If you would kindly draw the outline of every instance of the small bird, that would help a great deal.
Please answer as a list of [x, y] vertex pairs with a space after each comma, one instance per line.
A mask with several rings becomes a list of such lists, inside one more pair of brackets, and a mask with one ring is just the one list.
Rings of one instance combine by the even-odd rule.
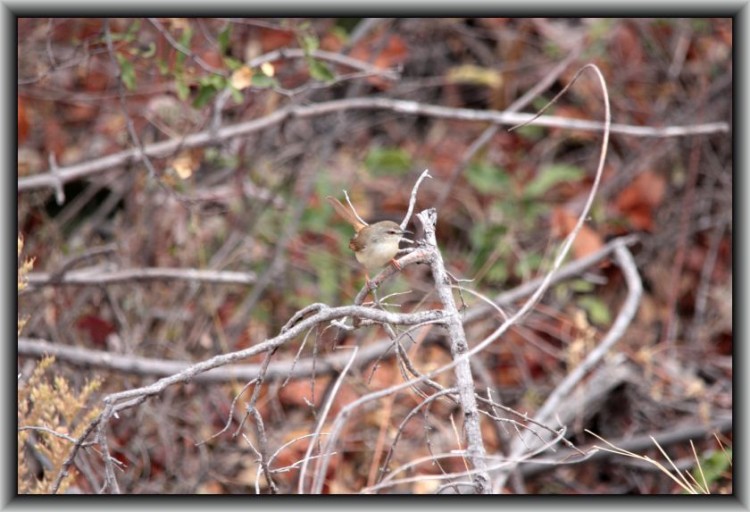
[[404, 234], [412, 232], [403, 229], [395, 222], [387, 220], [368, 225], [361, 221], [336, 198], [328, 196], [327, 199], [341, 217], [353, 226], [355, 233], [349, 244], [349, 248], [354, 251], [356, 259], [364, 266], [367, 286], [372, 289], [369, 275], [390, 263], [397, 269], [402, 269], [395, 258], [399, 250], [399, 244]]

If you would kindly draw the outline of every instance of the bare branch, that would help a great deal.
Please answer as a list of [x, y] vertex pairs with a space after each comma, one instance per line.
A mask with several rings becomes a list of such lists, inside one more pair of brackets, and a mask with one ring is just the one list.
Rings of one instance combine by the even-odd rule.
[[187, 268], [154, 267], [148, 268], [137, 268], [117, 270], [105, 270], [100, 266], [96, 266], [63, 273], [32, 272], [28, 274], [28, 283], [30, 288], [35, 287], [70, 285], [82, 286], [89, 285], [106, 285], [155, 280], [179, 280], [217, 284], [253, 285], [256, 281], [256, 275], [252, 272], [246, 272], [203, 270]]
[[[310, 441], [305, 457], [302, 462], [299, 479], [299, 490], [300, 494], [304, 494], [304, 486], [307, 464], [310, 459], [315, 445], [327, 418], [336, 395], [357, 354], [359, 347], [353, 347], [352, 353], [347, 364], [341, 372], [337, 380], [319, 417], [318, 423], [315, 430], [313, 440]], [[316, 471], [312, 485], [312, 489], [322, 488], [326, 472], [324, 471]], [[327, 455], [332, 454], [328, 451]]]
[[413, 213], [416, 202], [416, 198], [419, 187], [422, 181], [427, 178], [433, 178], [429, 173], [429, 169], [425, 169], [420, 175], [412, 189], [410, 197], [409, 206], [406, 214], [403, 220], [400, 225], [401, 229], [405, 229]]
[[[188, 149], [247, 135], [281, 123], [290, 118], [308, 118], [348, 110], [389, 110], [395, 113], [426, 116], [447, 119], [459, 119], [478, 122], [488, 122], [504, 125], [514, 125], [528, 121], [534, 115], [509, 112], [452, 108], [426, 104], [410, 101], [368, 97], [337, 100], [309, 105], [288, 105], [264, 117], [220, 128], [214, 134], [212, 130], [204, 130], [179, 139], [173, 139], [144, 146], [142, 152], [138, 149], [131, 149], [81, 163], [59, 168], [56, 177], [49, 172], [18, 178], [18, 192], [43, 188], [54, 188], [58, 182], [65, 183], [127, 164], [139, 162], [145, 157], [166, 157], [181, 148]], [[617, 124], [611, 124], [611, 133], [643, 137], [672, 137], [729, 132], [729, 126], [725, 121], [708, 124], [657, 128]], [[606, 125], [599, 122], [564, 118], [553, 116], [543, 116], [533, 121], [534, 125], [591, 131], [602, 131]]]
[[458, 362], [454, 368], [459, 399], [463, 412], [467, 456], [477, 473], [472, 475], [477, 494], [488, 494], [491, 489], [484, 459], [485, 452], [479, 421], [479, 413], [474, 391], [475, 387], [469, 360], [460, 358], [469, 351], [469, 348], [464, 329], [453, 296], [442, 258], [437, 246], [435, 231], [437, 212], [433, 208], [417, 215], [424, 227], [425, 241], [432, 249], [432, 256], [429, 260], [437, 294], [448, 317], [446, 326], [451, 347], [451, 356]]

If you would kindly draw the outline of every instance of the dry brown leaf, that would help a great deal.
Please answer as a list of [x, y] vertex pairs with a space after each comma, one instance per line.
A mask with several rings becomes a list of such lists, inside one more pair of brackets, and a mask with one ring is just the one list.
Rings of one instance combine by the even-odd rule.
[[18, 119], [17, 123], [18, 133], [18, 144], [21, 145], [27, 139], [29, 130], [29, 124], [28, 115], [26, 111], [25, 102], [20, 96], [17, 97], [18, 105], [18, 110], [17, 115]]
[[615, 202], [616, 206], [622, 214], [626, 216], [633, 226], [640, 229], [649, 231], [653, 229], [653, 209], [662, 203], [666, 190], [666, 180], [655, 172], [647, 171], [642, 173], [636, 178], [620, 193]]
[[[592, 228], [584, 223], [572, 245], [572, 250], [576, 259], [592, 254], [598, 251], [603, 247], [604, 243], [601, 236]], [[557, 207], [553, 209], [551, 220], [551, 227], [552, 235], [557, 238], [561, 238], [566, 236], [573, 230], [578, 218], [570, 213], [562, 207]]]

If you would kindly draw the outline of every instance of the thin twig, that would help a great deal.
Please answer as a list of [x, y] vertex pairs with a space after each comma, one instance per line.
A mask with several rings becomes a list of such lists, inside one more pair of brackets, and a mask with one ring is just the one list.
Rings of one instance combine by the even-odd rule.
[[[306, 474], [307, 464], [310, 459], [312, 452], [330, 411], [335, 397], [357, 354], [359, 347], [354, 346], [352, 350], [352, 353], [346, 365], [341, 372], [329, 395], [328, 399], [319, 416], [318, 423], [313, 438], [310, 442], [305, 457], [302, 462], [299, 479], [298, 489], [300, 494], [304, 494], [304, 483]], [[312, 486], [313, 490], [319, 486], [322, 488], [326, 472], [317, 470], [314, 476]]]
[[416, 202], [417, 193], [420, 185], [423, 180], [427, 178], [433, 178], [429, 173], [429, 169], [425, 169], [420, 175], [416, 181], [413, 187], [411, 192], [409, 204], [407, 212], [404, 217], [400, 225], [402, 230], [406, 228], [413, 213]]
[[404, 418], [396, 429], [396, 433], [384, 460], [381, 466], [379, 474], [376, 483], [380, 482], [388, 470], [388, 466], [398, 443], [406, 425], [414, 416], [419, 413], [420, 409], [428, 405], [442, 396], [449, 395], [456, 392], [457, 388], [446, 388], [431, 395], [427, 398], [419, 402]]

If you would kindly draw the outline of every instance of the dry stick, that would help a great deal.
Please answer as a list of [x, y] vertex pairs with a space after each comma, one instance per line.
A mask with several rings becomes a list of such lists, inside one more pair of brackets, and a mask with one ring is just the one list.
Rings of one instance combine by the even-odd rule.
[[720, 245], [727, 227], [731, 221], [731, 210], [725, 221], [714, 229], [710, 238], [708, 252], [703, 265], [697, 289], [694, 309], [695, 313], [691, 325], [687, 331], [687, 341], [686, 345], [691, 347], [696, 346], [696, 342], [700, 335], [704, 322], [708, 297], [711, 284], [711, 277], [715, 268]]
[[427, 178], [433, 178], [429, 173], [429, 169], [425, 169], [420, 175], [414, 185], [411, 192], [409, 204], [407, 212], [404, 217], [404, 218], [400, 224], [400, 227], [402, 230], [406, 228], [413, 213], [416, 202], [416, 198], [419, 187], [422, 181]]
[[[130, 163], [140, 162], [144, 157], [166, 157], [180, 148], [188, 149], [247, 135], [281, 123], [290, 118], [308, 118], [351, 109], [374, 110], [389, 110], [399, 114], [420, 115], [448, 119], [456, 119], [510, 125], [528, 122], [534, 118], [534, 125], [601, 132], [606, 126], [600, 122], [571, 119], [555, 116], [542, 116], [538, 118], [529, 114], [453, 108], [437, 106], [410, 101], [368, 97], [337, 100], [309, 105], [288, 105], [264, 117], [220, 128], [215, 134], [209, 129], [185, 137], [146, 145], [142, 150], [134, 148], [96, 159], [60, 168], [54, 174], [49, 172], [18, 178], [18, 192], [44, 188], [54, 188], [59, 183], [65, 183]], [[611, 132], [640, 137], [673, 137], [729, 131], [729, 126], [725, 121], [700, 125], [656, 128], [616, 124], [611, 125]]]
[[257, 280], [256, 274], [252, 272], [220, 271], [185, 268], [155, 267], [108, 270], [103, 266], [93, 266], [72, 271], [34, 272], [28, 274], [29, 289], [36, 289], [46, 286], [77, 285], [78, 286], [91, 285], [95, 286], [154, 280], [183, 280], [197, 282], [220, 284], [236, 284], [245, 286], [254, 284]]
[[669, 292], [667, 302], [667, 318], [663, 325], [660, 342], [666, 346], [670, 358], [675, 357], [674, 348], [675, 333], [677, 328], [675, 320], [677, 299], [681, 289], [680, 280], [686, 256], [688, 235], [691, 217], [695, 206], [694, 200], [701, 154], [701, 143], [695, 142], [690, 153], [688, 177], [680, 210], [679, 227], [677, 245], [668, 286]]
[[623, 246], [619, 246], [615, 251], [616, 260], [624, 274], [629, 292], [627, 297], [618, 315], [609, 331], [596, 348], [558, 385], [535, 415], [536, 420], [542, 422], [548, 421], [564, 396], [568, 395], [590, 370], [609, 352], [612, 347], [622, 336], [632, 320], [635, 316], [643, 290], [641, 279], [631, 253]]
[[[302, 462], [298, 484], [298, 490], [300, 494], [304, 494], [304, 484], [308, 462], [310, 460], [314, 447], [317, 442], [335, 397], [342, 383], [344, 378], [354, 361], [359, 348], [355, 346], [347, 364], [342, 371], [339, 376], [329, 395], [328, 399], [320, 415], [318, 423], [313, 437], [308, 446], [305, 457]], [[314, 482], [321, 479], [321, 487], [323, 485], [322, 481], [324, 478], [325, 472], [322, 479], [320, 473], [316, 473]]]
[[[195, 446], [201, 446], [211, 440], [219, 436], [228, 430], [234, 417], [236, 405], [242, 395], [249, 387], [255, 383], [256, 379], [252, 379], [246, 383], [240, 391], [234, 397], [230, 405], [230, 410], [227, 416], [227, 422], [223, 428], [206, 439], [195, 443]], [[232, 436], [236, 437], [237, 432]]]
[[259, 463], [267, 482], [271, 489], [272, 494], [278, 494], [279, 490], [275, 482], [272, 477], [268, 464], [268, 440], [266, 434], [262, 416], [258, 410], [254, 407], [252, 407], [251, 412], [254, 418], [260, 447], [259, 449], [260, 459]]
[[[269, 468], [274, 460], [284, 449], [293, 444], [303, 439], [316, 436], [314, 433], [310, 433], [295, 438], [285, 443], [276, 450], [270, 457], [268, 461]], [[278, 473], [286, 471], [291, 468], [301, 464], [303, 461], [301, 458], [300, 460], [286, 467], [278, 468], [272, 470], [273, 473]], [[320, 435], [326, 435], [324, 432]], [[256, 476], [257, 481], [258, 476]]]
[[[529, 426], [512, 419], [501, 417], [494, 409], [498, 408], [510, 414], [517, 416], [526, 422], [537, 426], [547, 431], [553, 435], [559, 435], [561, 431], [557, 431], [546, 425], [528, 417], [528, 415], [515, 410], [509, 407], [494, 401], [491, 397], [491, 391], [488, 387], [487, 392], [488, 398], [477, 395], [478, 400], [489, 405], [493, 409], [493, 413], [485, 412], [488, 417], [492, 417], [498, 421], [509, 422], [531, 431], [534, 430]], [[562, 442], [567, 445], [573, 450], [582, 454], [581, 450], [578, 450], [573, 443], [563, 438]]]
[[72, 464], [78, 454], [78, 452], [84, 444], [84, 442], [97, 426], [99, 421], [92, 421], [73, 444], [73, 447], [65, 460], [60, 467], [60, 470], [55, 478], [55, 480], [50, 488], [50, 494], [56, 494], [63, 480], [68, 474], [68, 469]]
[[[113, 243], [91, 248], [67, 258], [62, 262], [57, 270], [49, 275], [52, 280], [57, 280], [81, 262], [103, 255], [115, 253], [117, 249], [116, 244]], [[28, 279], [34, 273], [30, 273], [26, 275]]]
[[56, 494], [63, 480], [68, 474], [68, 469], [73, 463], [78, 452], [88, 437], [97, 427], [101, 417], [99, 417], [90, 423], [74, 443], [70, 453], [63, 463], [50, 489], [50, 494]]
[[393, 313], [385, 311], [355, 306], [345, 306], [336, 308], [324, 307], [317, 314], [303, 320], [283, 333], [275, 337], [241, 350], [219, 355], [192, 365], [177, 374], [161, 379], [149, 385], [109, 395], [104, 399], [105, 403], [118, 403], [114, 413], [132, 406], [127, 400], [157, 395], [169, 386], [179, 383], [191, 381], [196, 376], [215, 368], [243, 359], [272, 350], [297, 337], [316, 325], [348, 316], [356, 316], [375, 321], [400, 325], [414, 325], [432, 321], [443, 320], [445, 316], [444, 312], [437, 310], [432, 310], [414, 313]]
[[472, 466], [478, 472], [472, 476], [477, 494], [488, 494], [491, 490], [489, 476], [486, 470], [485, 457], [486, 452], [484, 447], [479, 420], [480, 420], [476, 398], [474, 392], [474, 383], [469, 359], [460, 357], [469, 351], [468, 344], [459, 313], [453, 297], [449, 279], [445, 269], [441, 254], [437, 248], [435, 229], [437, 218], [437, 210], [431, 209], [417, 215], [423, 225], [426, 243], [435, 248], [429, 261], [434, 279], [436, 292], [448, 317], [446, 324], [452, 357], [458, 362], [454, 369], [460, 402], [464, 417], [464, 430], [467, 456]]
[[[254, 380], [254, 388], [253, 393], [246, 407], [246, 415], [241, 421], [236, 431], [232, 437], [236, 437], [241, 431], [246, 417], [252, 415], [255, 421], [257, 435], [259, 442], [259, 463], [273, 494], [278, 494], [278, 488], [270, 473], [268, 465], [268, 441], [262, 416], [255, 406], [260, 395], [260, 391], [267, 375], [268, 365], [276, 352], [276, 348], [267, 352], [261, 366], [258, 378]], [[227, 419], [231, 422], [231, 416]]]
[[452, 394], [456, 392], [457, 388], [446, 388], [431, 395], [417, 404], [403, 419], [396, 430], [396, 433], [386, 456], [381, 466], [376, 483], [380, 482], [388, 470], [388, 466], [405, 427], [406, 425], [421, 409], [442, 396]]
[[37, 431], [46, 433], [65, 440], [69, 442], [75, 443], [77, 440], [66, 434], [54, 430], [48, 427], [42, 426], [21, 426], [16, 430], [21, 431]]
[[[119, 494], [120, 490], [114, 472], [114, 465], [109, 450], [105, 431], [107, 422], [101, 420], [97, 427], [96, 441], [102, 452], [102, 457], [104, 464], [104, 476], [105, 480], [101, 492], [109, 488], [112, 493]], [[100, 417], [106, 418], [113, 413], [113, 404], [106, 404], [105, 410]]]

